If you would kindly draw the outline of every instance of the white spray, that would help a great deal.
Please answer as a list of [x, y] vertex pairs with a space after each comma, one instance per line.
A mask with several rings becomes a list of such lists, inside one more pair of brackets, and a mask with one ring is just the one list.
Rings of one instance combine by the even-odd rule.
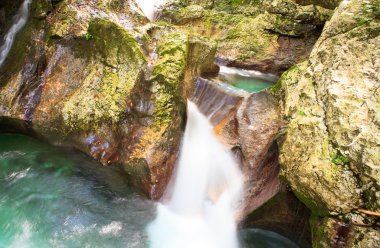
[[162, 6], [168, 2], [170, 1], [168, 0], [136, 0], [136, 2], [139, 6], [145, 15], [150, 21], [154, 21], [154, 17], [157, 10]]
[[5, 60], [8, 55], [14, 41], [15, 36], [22, 28], [26, 23], [28, 18], [29, 12], [29, 6], [31, 2], [31, 0], [25, 0], [22, 5], [18, 11], [17, 15], [14, 18], [14, 22], [9, 30], [6, 34], [4, 38], [4, 43], [0, 48], [0, 65], [1, 67]]
[[208, 119], [202, 115], [195, 104], [188, 100], [188, 116], [186, 129], [180, 155], [177, 174], [175, 179], [174, 186], [169, 202], [165, 204], [158, 204], [157, 218], [148, 228], [151, 248], [238, 248], [236, 229], [236, 225], [234, 216], [235, 206], [240, 199], [243, 182], [240, 170], [232, 155], [230, 150], [221, 143], [214, 134], [213, 128]]

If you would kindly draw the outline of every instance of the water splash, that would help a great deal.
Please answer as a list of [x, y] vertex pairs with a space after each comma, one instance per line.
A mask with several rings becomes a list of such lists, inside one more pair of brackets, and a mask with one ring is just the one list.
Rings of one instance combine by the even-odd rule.
[[15, 36], [22, 28], [26, 23], [29, 15], [29, 6], [32, 0], [25, 0], [18, 11], [18, 12], [14, 18], [12, 26], [6, 34], [4, 38], [4, 43], [0, 48], [0, 67], [1, 67], [9, 53], [11, 48], [14, 41]]
[[145, 15], [150, 21], [154, 21], [155, 15], [158, 9], [170, 1], [168, 0], [136, 0], [136, 2], [139, 6]]
[[214, 134], [213, 127], [205, 116], [201, 114], [196, 105], [188, 100], [188, 115], [187, 124], [181, 151], [177, 174], [174, 183], [173, 191], [169, 193], [169, 201], [164, 204], [158, 204], [158, 214], [156, 219], [148, 228], [151, 248], [188, 248], [192, 247], [203, 248], [234, 248], [238, 246], [234, 213], [234, 207], [240, 199], [242, 184], [242, 175], [229, 149], [222, 144]]

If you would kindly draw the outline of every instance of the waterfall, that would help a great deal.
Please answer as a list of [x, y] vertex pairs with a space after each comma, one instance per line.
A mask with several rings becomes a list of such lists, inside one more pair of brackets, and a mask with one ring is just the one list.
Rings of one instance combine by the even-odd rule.
[[188, 117], [177, 170], [172, 189], [169, 188], [169, 200], [164, 204], [159, 203], [157, 209], [157, 217], [148, 228], [151, 248], [234, 248], [238, 247], [234, 209], [240, 199], [243, 182], [240, 170], [229, 149], [222, 144], [215, 135], [208, 118], [201, 113], [193, 102], [188, 101]]
[[11, 27], [4, 37], [4, 43], [0, 48], [0, 67], [3, 64], [11, 48], [14, 41], [15, 36], [22, 28], [22, 27], [26, 24], [29, 13], [29, 6], [31, 2], [31, 0], [25, 0], [13, 20], [13, 23]]
[[155, 14], [158, 9], [162, 6], [168, 2], [168, 0], [136, 0], [136, 2], [145, 15], [150, 21], [154, 21]]

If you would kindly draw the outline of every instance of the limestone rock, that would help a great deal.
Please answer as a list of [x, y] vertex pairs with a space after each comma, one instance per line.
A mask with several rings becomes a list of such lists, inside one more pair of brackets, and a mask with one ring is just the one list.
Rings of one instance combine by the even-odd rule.
[[[339, 7], [325, 27], [308, 60], [293, 67], [282, 75], [279, 83], [282, 87], [283, 105], [283, 115], [288, 122], [285, 136], [281, 148], [280, 162], [282, 175], [288, 181], [297, 197], [309, 207], [316, 216], [327, 216], [346, 221], [348, 226], [368, 224], [368, 229], [353, 228], [354, 237], [344, 247], [378, 247], [379, 233], [371, 228], [374, 221], [370, 215], [364, 215], [362, 220], [357, 223], [357, 209], [380, 211], [380, 180], [379, 176], [380, 166], [379, 156], [380, 152], [380, 125], [378, 119], [378, 113], [380, 108], [379, 85], [380, 28], [379, 15], [374, 6], [379, 6], [377, 1], [344, 1]], [[318, 227], [322, 233], [332, 228], [328, 220], [324, 218], [324, 223]], [[316, 242], [316, 247], [333, 246], [330, 239], [323, 244], [320, 236]], [[329, 233], [326, 237], [332, 237]]]
[[294, 67], [285, 73], [280, 80], [285, 93], [285, 97], [284, 116], [289, 122], [286, 129], [285, 140], [281, 147], [280, 162], [282, 166], [282, 174], [291, 185], [296, 195], [311, 209], [316, 213], [321, 215], [326, 214], [330, 211], [343, 212], [349, 212], [361, 203], [360, 195], [357, 192], [356, 179], [351, 171], [347, 166], [333, 163], [332, 158], [334, 151], [329, 139], [328, 130], [324, 122], [324, 111], [323, 106], [320, 106], [315, 91], [313, 78], [307, 70], [307, 61]]

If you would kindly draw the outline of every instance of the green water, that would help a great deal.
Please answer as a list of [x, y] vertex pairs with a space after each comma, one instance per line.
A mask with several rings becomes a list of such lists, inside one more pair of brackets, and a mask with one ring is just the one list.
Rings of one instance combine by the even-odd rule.
[[236, 83], [232, 85], [237, 88], [242, 89], [249, 92], [257, 92], [272, 86], [272, 84], [267, 82], [265, 82], [258, 80], [248, 78], [243, 78], [235, 81]]
[[145, 247], [141, 244], [147, 244], [147, 238], [144, 230], [146, 225], [152, 220], [154, 211], [154, 204], [127, 190], [125, 182], [119, 172], [109, 168], [101, 167], [80, 153], [70, 150], [60, 150], [47, 146], [28, 137], [17, 135], [0, 135], [0, 247], [39, 247]]
[[277, 78], [272, 75], [266, 74], [255, 75], [253, 74], [249, 75], [249, 73], [244, 73], [248, 71], [238, 69], [234, 69], [230, 68], [228, 73], [220, 72], [217, 78], [217, 80], [231, 85], [237, 88], [250, 92], [258, 92], [272, 86], [277, 82]]
[[[26, 136], [10, 134], [0, 134], [0, 247], [23, 248], [66, 247], [81, 247], [143, 248], [148, 247], [148, 238], [145, 230], [147, 225], [155, 218], [155, 204], [145, 199], [129, 189], [122, 173], [109, 167], [102, 167], [83, 154], [70, 149], [59, 149], [44, 144]], [[239, 233], [242, 241], [242, 248], [272, 248], [281, 248], [296, 247], [291, 242], [276, 234], [260, 230], [244, 230]]]

